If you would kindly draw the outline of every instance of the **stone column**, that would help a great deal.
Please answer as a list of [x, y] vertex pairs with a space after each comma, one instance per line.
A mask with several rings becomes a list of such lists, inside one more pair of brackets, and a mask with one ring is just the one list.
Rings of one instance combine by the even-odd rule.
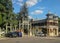
[[20, 25], [21, 27], [20, 23], [20, 19], [19, 22], [19, 31], [20, 29]]
[[31, 27], [30, 25], [30, 36], [32, 36], [32, 32]]
[[33, 26], [33, 37], [35, 34], [35, 28]]
[[28, 36], [30, 36], [30, 32], [29, 23], [27, 23], [28, 29], [27, 27], [28, 31]]
[[24, 36], [24, 25], [23, 20], [24, 22], [24, 16], [22, 19], [22, 24], [21, 22], [22, 28], [22, 36]]
[[15, 31], [18, 30], [16, 29], [17, 25], [15, 25]]
[[47, 32], [47, 36], [50, 36], [50, 29], [48, 27]]
[[0, 28], [0, 38], [1, 36], [1, 26]]
[[49, 34], [49, 29], [47, 29], [47, 37]]
[[10, 24], [9, 28], [10, 26], [10, 31], [11, 33], [13, 29], [12, 28], [12, 24]]
[[57, 37], [58, 35], [58, 29], [56, 30], [57, 32]]
[[55, 32], [55, 29], [53, 29], [54, 36], [55, 34], [56, 36]]
[[6, 33], [8, 33], [7, 27], [7, 23], [6, 26]]
[[54, 32], [53, 31], [54, 31], [52, 27], [51, 31], [52, 31], [52, 36], [55, 36]]
[[22, 22], [22, 36], [24, 36], [24, 24]]

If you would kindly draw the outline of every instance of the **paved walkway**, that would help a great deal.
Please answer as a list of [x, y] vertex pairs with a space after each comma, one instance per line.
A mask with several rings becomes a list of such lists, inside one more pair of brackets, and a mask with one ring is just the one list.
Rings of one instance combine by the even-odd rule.
[[0, 43], [60, 43], [60, 37], [28, 37], [24, 36], [26, 37], [22, 37], [18, 38], [20, 37], [14, 38], [6, 38], [5, 40], [5, 38], [1, 40], [0, 39]]
[[25, 37], [30, 38], [35, 38], [46, 39], [59, 39], [60, 41], [60, 37], [42, 37], [30, 36], [32, 37], [28, 36], [23, 37], [21, 38], [27, 38]]
[[[32, 37], [26, 36], [22, 37], [16, 37], [18, 38], [22, 38], [20, 39], [25, 38], [35, 38], [38, 39], [36, 38], [41, 39], [56, 39], [60, 40], [60, 37], [36, 37], [30, 36]], [[12, 39], [13, 38], [9, 38], [3, 37], [5, 38], [0, 38], [0, 40]]]

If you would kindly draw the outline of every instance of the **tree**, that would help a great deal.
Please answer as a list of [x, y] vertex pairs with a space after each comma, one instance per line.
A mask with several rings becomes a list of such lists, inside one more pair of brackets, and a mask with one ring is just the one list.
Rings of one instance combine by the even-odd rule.
[[2, 24], [2, 17], [0, 13], [0, 24]]
[[9, 22], [9, 24], [12, 19], [13, 8], [12, 5], [12, 0], [0, 0], [0, 21], [1, 19], [0, 23], [0, 27]]

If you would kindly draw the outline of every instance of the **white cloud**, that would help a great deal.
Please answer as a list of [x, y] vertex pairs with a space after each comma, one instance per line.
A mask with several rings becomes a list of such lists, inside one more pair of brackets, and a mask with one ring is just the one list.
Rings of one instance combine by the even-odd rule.
[[30, 7], [35, 5], [40, 1], [42, 0], [28, 0], [26, 1], [27, 7]]
[[[30, 7], [35, 5], [39, 2], [41, 2], [41, 0], [28, 0], [26, 1], [27, 7]], [[12, 0], [13, 2], [13, 4], [17, 4], [21, 6], [23, 5], [24, 0]]]
[[33, 12], [30, 13], [32, 14], [42, 14], [43, 12], [43, 10], [36, 10]]
[[21, 6], [23, 6], [23, 3], [15, 3]]
[[30, 7], [36, 4], [34, 3], [29, 1], [25, 2], [27, 3], [27, 7]]
[[30, 19], [34, 18], [32, 16], [28, 16], [29, 20]]
[[47, 8], [46, 7], [40, 6], [36, 8], [38, 9], [42, 10]]
[[23, 6], [23, 0], [12, 0], [13, 4], [19, 4], [17, 5]]
[[40, 7], [40, 9], [45, 9], [45, 7]]
[[20, 3], [20, 6], [23, 6], [23, 3]]
[[18, 2], [18, 5], [23, 6], [23, 0], [18, 0], [17, 4]]
[[23, 0], [18, 0], [18, 2], [23, 2]]

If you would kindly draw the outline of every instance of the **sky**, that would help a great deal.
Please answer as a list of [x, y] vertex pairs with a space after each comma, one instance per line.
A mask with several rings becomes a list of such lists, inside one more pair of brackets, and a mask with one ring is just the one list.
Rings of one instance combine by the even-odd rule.
[[18, 13], [23, 5], [24, 2], [26, 2], [28, 10], [29, 18], [32, 19], [45, 19], [46, 18], [46, 14], [50, 11], [50, 12], [59, 16], [60, 16], [60, 0], [12, 0], [14, 10], [12, 10], [16, 13]]

